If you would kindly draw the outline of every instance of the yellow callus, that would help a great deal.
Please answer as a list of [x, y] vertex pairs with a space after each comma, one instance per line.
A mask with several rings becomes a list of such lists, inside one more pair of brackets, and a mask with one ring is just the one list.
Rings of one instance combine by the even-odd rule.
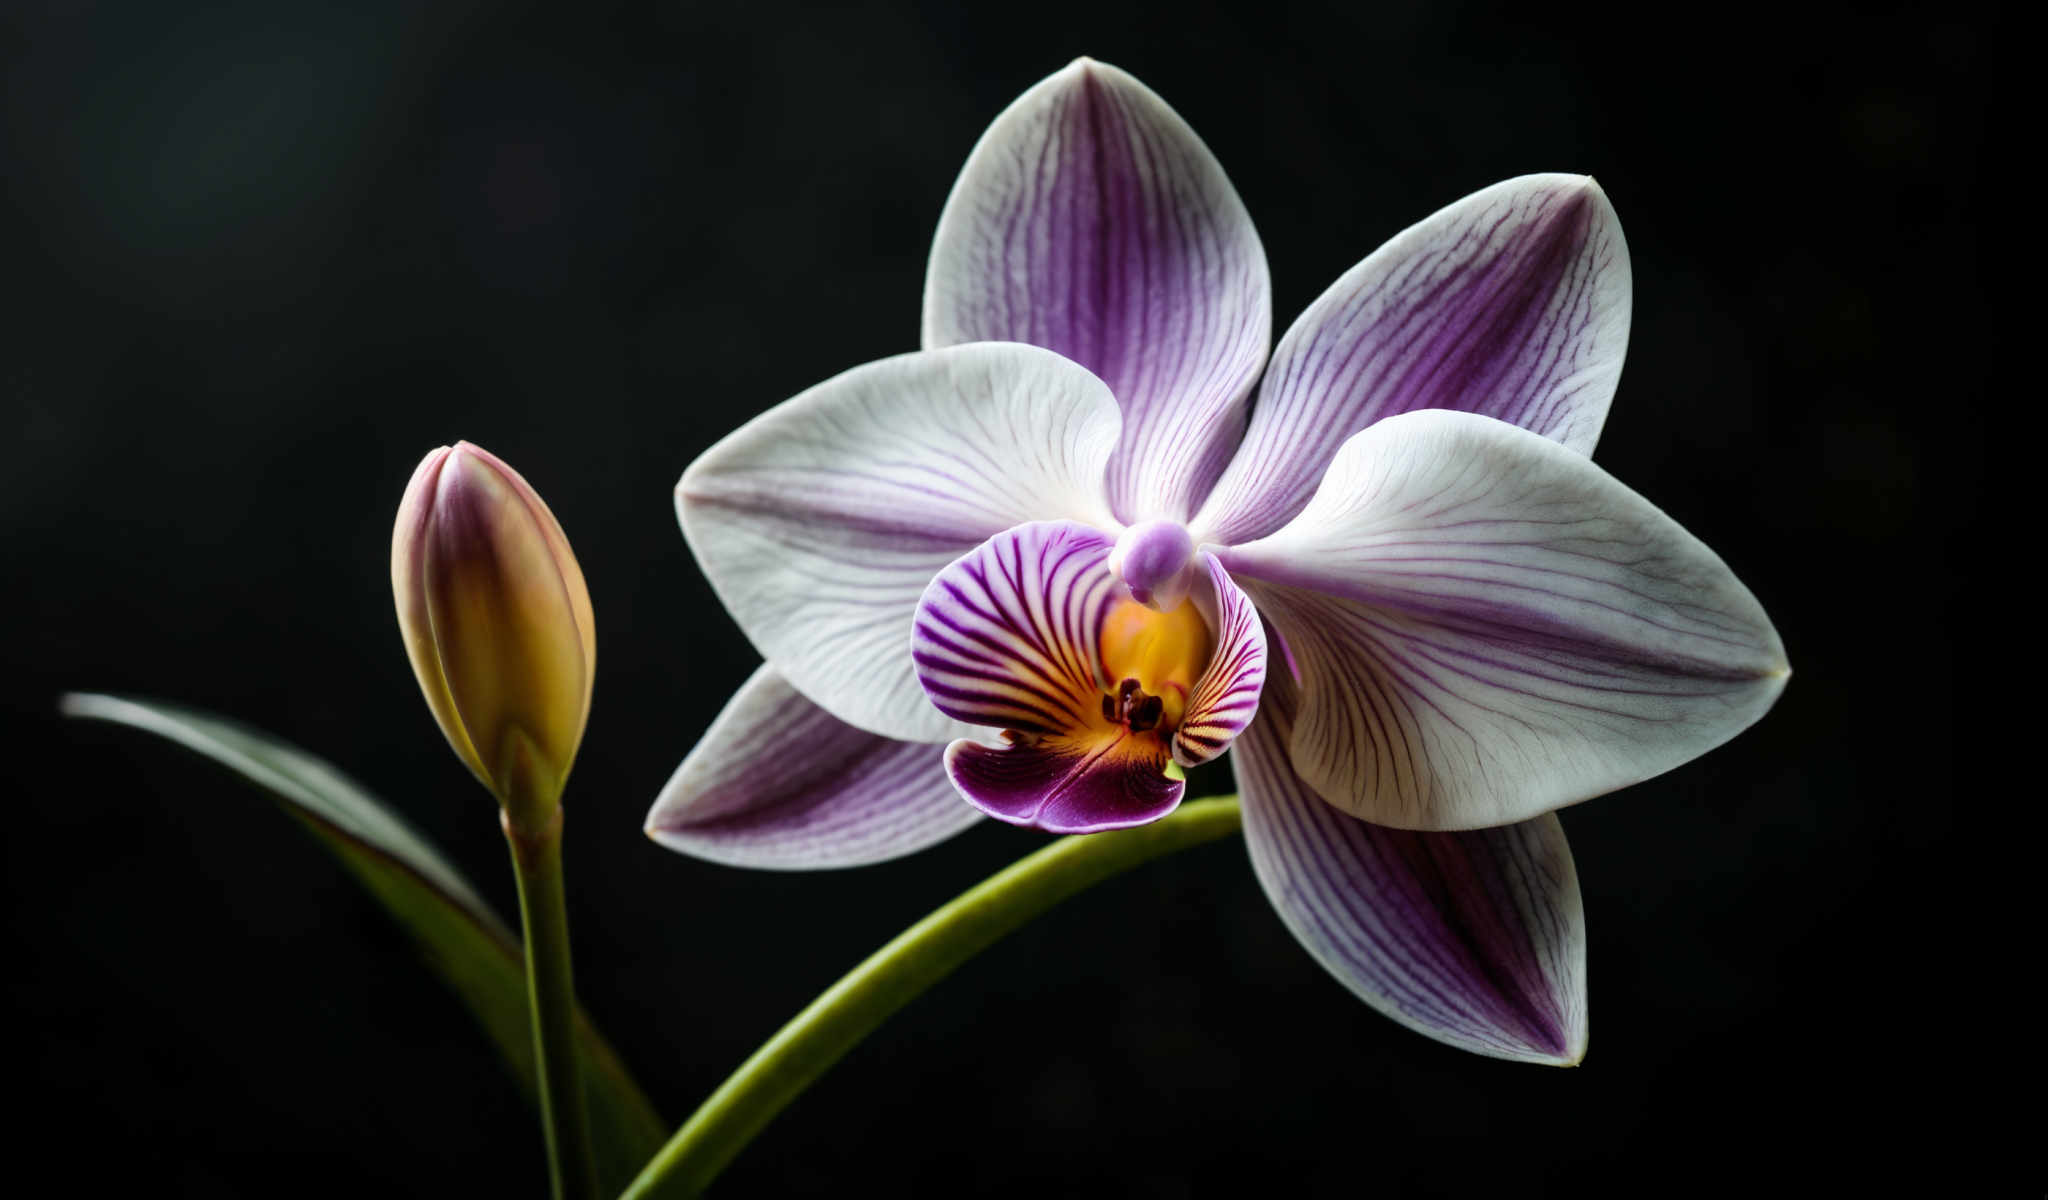
[[1177, 728], [1185, 712], [1187, 697], [1213, 656], [1214, 638], [1194, 603], [1183, 603], [1164, 614], [1131, 599], [1119, 600], [1106, 617], [1101, 637], [1101, 664], [1108, 684], [1123, 691], [1118, 703], [1126, 702], [1130, 691], [1121, 688], [1124, 680], [1135, 680], [1138, 691], [1162, 701], [1156, 727], [1163, 733]]

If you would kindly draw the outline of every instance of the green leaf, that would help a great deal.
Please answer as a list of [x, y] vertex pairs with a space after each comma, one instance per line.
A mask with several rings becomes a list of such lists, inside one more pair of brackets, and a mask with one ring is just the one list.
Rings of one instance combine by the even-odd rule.
[[[218, 762], [276, 795], [285, 811], [315, 833], [412, 936], [428, 962], [477, 1018], [531, 1101], [537, 1103], [536, 1072], [521, 947], [516, 935], [445, 858], [397, 815], [321, 759], [224, 718], [171, 704], [76, 692], [62, 697], [61, 710], [68, 715], [119, 723], [163, 736]], [[580, 1011], [577, 1031], [601, 1181], [609, 1194], [621, 1190], [663, 1144], [669, 1131], [609, 1045]]]

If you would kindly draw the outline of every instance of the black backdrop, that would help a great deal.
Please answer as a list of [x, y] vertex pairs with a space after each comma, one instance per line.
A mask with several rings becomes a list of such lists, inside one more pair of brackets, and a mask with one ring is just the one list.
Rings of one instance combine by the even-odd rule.
[[334, 760], [407, 813], [509, 913], [512, 892], [491, 804], [441, 744], [395, 636], [386, 565], [391, 512], [422, 452], [467, 437], [518, 465], [562, 517], [595, 595], [600, 647], [595, 713], [569, 796], [568, 869], [583, 997], [673, 1120], [820, 988], [922, 912], [1040, 842], [993, 826], [906, 861], [844, 874], [744, 874], [668, 854], [638, 832], [647, 803], [755, 659], [687, 556], [668, 497], [684, 464], [745, 417], [847, 366], [914, 347], [925, 250], [947, 188], [979, 131], [1019, 91], [1082, 52], [1128, 68], [1174, 104], [1219, 155], [1260, 226], [1274, 277], [1276, 330], [1378, 241], [1467, 191], [1526, 170], [1591, 171], [1621, 212], [1635, 266], [1634, 340], [1599, 460], [1718, 549], [1774, 614], [1797, 673], [1774, 713], [1731, 745], [1661, 779], [1567, 812], [1591, 926], [1592, 1047], [1582, 1068], [1562, 1072], [1463, 1057], [1368, 1013], [1297, 949], [1264, 902], [1235, 840], [1133, 872], [1034, 924], [910, 1006], [802, 1099], [731, 1168], [732, 1193], [820, 1190], [869, 1181], [926, 1192], [1202, 1194], [1261, 1177], [1301, 1194], [1680, 1189], [1722, 1182], [1888, 1189], [1929, 1168], [1970, 1175], [1995, 1153], [1953, 1071], [1983, 1057], [1944, 1000], [1953, 926], [1932, 866], [1958, 847], [1954, 606], [1979, 483], [1988, 301], [1977, 216], [1995, 19], [1974, 10], [1780, 10], [1672, 29], [1523, 4], [725, 6], [23, 3], [8, 6], [5, 171], [6, 594], [8, 1078], [32, 1103], [20, 1153], [98, 1188], [171, 1195], [414, 1194], [474, 1179], [502, 1195], [536, 1194], [538, 1133], [485, 1044], [379, 911], [306, 836], [213, 766], [133, 732], [56, 721], [56, 694], [83, 687], [173, 698], [237, 715]]

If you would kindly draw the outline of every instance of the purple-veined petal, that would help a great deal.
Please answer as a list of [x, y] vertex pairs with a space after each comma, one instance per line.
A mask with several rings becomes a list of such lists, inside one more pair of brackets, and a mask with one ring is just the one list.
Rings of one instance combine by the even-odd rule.
[[1243, 442], [1195, 523], [1199, 540], [1241, 544], [1277, 530], [1304, 507], [1344, 439], [1386, 417], [1427, 407], [1469, 411], [1511, 422], [1589, 455], [1598, 437], [1618, 382], [1629, 333], [1632, 283], [1627, 249], [1614, 211], [1598, 185], [1585, 176], [1533, 175], [1507, 180], [1466, 197], [1401, 233], [1338, 279], [1286, 332], [1275, 351]]
[[962, 732], [927, 701], [909, 661], [911, 619], [924, 588], [943, 566], [995, 533], [1025, 520], [1059, 517], [1108, 523], [1102, 473], [1121, 423], [1113, 398], [1094, 375], [1051, 352], [1020, 344], [982, 344], [894, 357], [855, 368], [777, 406], [716, 444], [687, 469], [676, 491], [683, 531], [721, 600], [766, 660], [802, 693], [840, 719], [865, 730], [901, 740], [943, 742]]
[[1555, 814], [1492, 829], [1437, 833], [1396, 830], [1356, 819], [1323, 802], [1291, 769], [1288, 750], [1296, 701], [1292, 680], [1276, 671], [1257, 719], [1240, 740], [1233, 760], [1242, 796], [1246, 843], [1258, 880], [1289, 930], [1322, 966], [1369, 1005], [1407, 1027], [1461, 1049], [1503, 1059], [1563, 1065], [1577, 1063], [1586, 1049], [1587, 1017], [1583, 909], [1573, 860]]
[[1516, 822], [1656, 775], [1720, 744], [1763, 715], [1790, 674], [1781, 642], [1758, 602], [1714, 553], [1651, 504], [1569, 449], [1500, 420], [1434, 409], [1384, 420], [1345, 444], [1310, 505], [1279, 534], [1218, 555], [1286, 640], [1302, 675], [1304, 700], [1292, 741], [1293, 766], [1321, 795], [1357, 817], [1408, 829], [1468, 829]]
[[1019, 744], [996, 748], [963, 738], [947, 748], [944, 764], [960, 794], [981, 811], [1007, 822], [1055, 833], [1093, 833], [1145, 824], [1170, 814], [1180, 803], [1186, 784], [1163, 774], [1164, 756], [1151, 748], [1133, 746], [1130, 734], [1121, 742], [1095, 746], [1051, 738], [1036, 745]]
[[1099, 634], [1107, 608], [1116, 598], [1116, 581], [1104, 565], [1114, 543], [1100, 531], [1072, 522], [1038, 522], [1019, 526], [992, 538], [933, 577], [917, 609], [911, 645], [917, 676], [932, 704], [959, 722], [1037, 735], [1059, 735], [1088, 726], [1106, 686], [1099, 664]]
[[946, 766], [961, 794], [982, 811], [1008, 822], [1059, 832], [1091, 832], [1140, 824], [1164, 815], [1179, 803], [1182, 784], [1164, 777], [1169, 751], [1156, 733], [1134, 731], [1113, 721], [1105, 710], [1109, 685], [1100, 662], [1100, 630], [1120, 588], [1105, 564], [1115, 543], [1098, 531], [1072, 522], [1040, 522], [1005, 531], [949, 566], [933, 580], [917, 610], [912, 651], [918, 675], [933, 704], [955, 720], [1006, 731], [1008, 744], [997, 747], [962, 738], [947, 749]]
[[1211, 554], [1200, 554], [1197, 567], [1206, 575], [1206, 587], [1197, 587], [1194, 597], [1216, 639], [1210, 664], [1188, 698], [1186, 712], [1173, 738], [1173, 756], [1183, 767], [1193, 767], [1219, 756], [1252, 720], [1257, 711], [1267, 669], [1267, 650], [1263, 625], [1252, 603]]
[[907, 855], [955, 835], [980, 819], [980, 814], [962, 801], [946, 775], [943, 746], [890, 740], [849, 726], [810, 702], [765, 664], [743, 685], [668, 782], [646, 818], [646, 833], [658, 843], [688, 855], [728, 865], [764, 869], [810, 870], [864, 865]]
[[928, 267], [922, 341], [927, 348], [984, 340], [1019, 341], [1047, 347], [1089, 368], [1106, 382], [1124, 409], [1124, 435], [1110, 464], [1109, 490], [1117, 516], [1130, 523], [1154, 517], [1185, 521], [1218, 475], [1242, 432], [1244, 401], [1265, 359], [1271, 327], [1270, 289], [1265, 257], [1247, 211], [1212, 154], [1182, 119], [1144, 84], [1115, 68], [1083, 58], [1027, 91], [996, 119], [972, 152], [942, 214]]

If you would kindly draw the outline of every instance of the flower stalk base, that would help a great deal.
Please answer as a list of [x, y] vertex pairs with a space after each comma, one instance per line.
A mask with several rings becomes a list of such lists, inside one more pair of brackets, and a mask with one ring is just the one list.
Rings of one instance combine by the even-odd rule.
[[505, 830], [516, 874], [525, 948], [529, 1006], [532, 1017], [543, 1124], [553, 1196], [558, 1200], [595, 1200], [598, 1192], [588, 1115], [582, 1091], [574, 1028], [576, 1012], [561, 854], [562, 816], [558, 806], [547, 824], [537, 830], [523, 830], [506, 821]]

